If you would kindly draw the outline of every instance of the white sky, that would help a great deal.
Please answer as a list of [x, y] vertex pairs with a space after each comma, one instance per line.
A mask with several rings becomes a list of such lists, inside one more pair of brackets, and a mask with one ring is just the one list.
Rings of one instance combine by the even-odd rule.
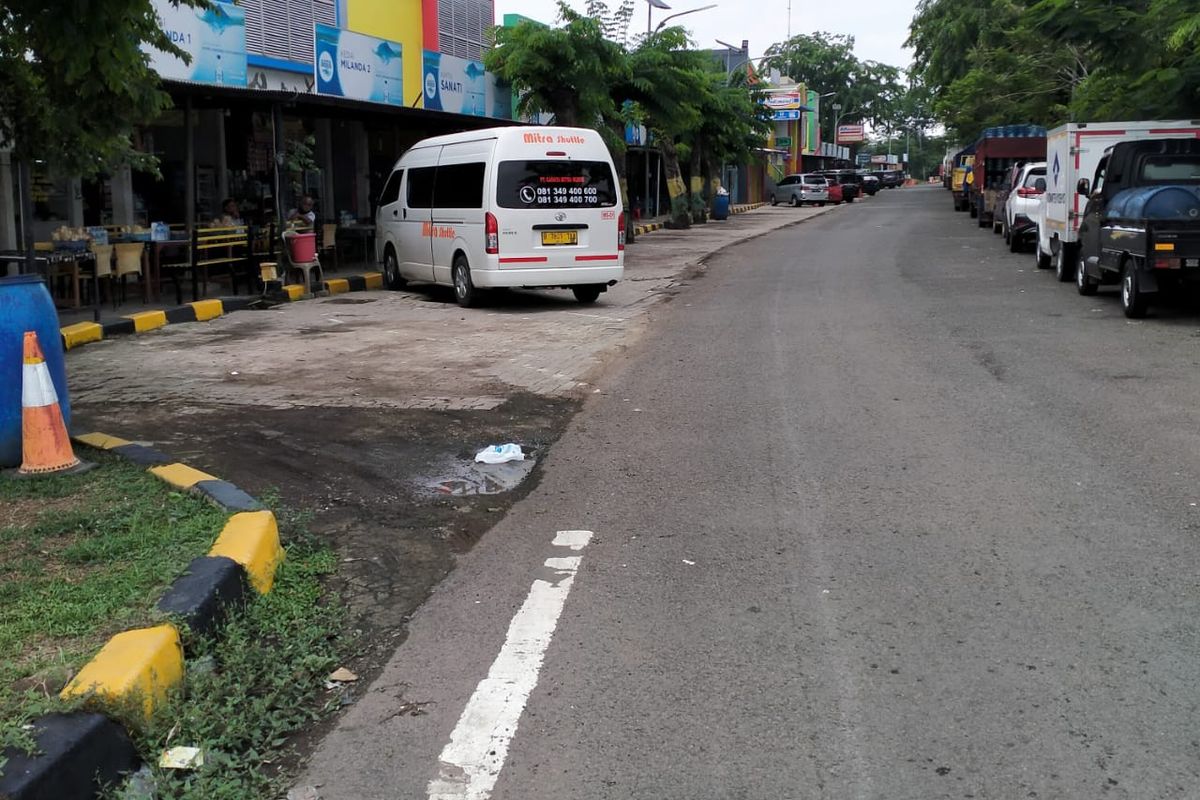
[[[856, 38], [856, 53], [860, 59], [877, 61], [900, 67], [908, 67], [912, 52], [902, 48], [917, 0], [854, 0], [838, 3], [821, 0], [791, 0], [791, 35], [817, 31], [850, 34]], [[717, 48], [716, 37], [738, 47], [743, 39], [749, 40], [751, 57], [761, 56], [771, 44], [787, 38], [789, 0], [665, 0], [671, 7], [670, 11], [653, 9], [653, 25], [667, 15], [716, 2], [718, 7], [677, 18], [667, 24], [678, 24], [690, 30], [698, 46], [706, 49]], [[557, 16], [557, 4], [552, 0], [495, 0], [496, 23], [500, 24], [505, 13], [517, 13], [546, 22], [554, 22]], [[646, 30], [647, 0], [638, 0], [631, 30], [642, 32]], [[584, 0], [567, 0], [570, 5], [583, 11]], [[619, 0], [609, 0], [610, 7], [615, 7]]]

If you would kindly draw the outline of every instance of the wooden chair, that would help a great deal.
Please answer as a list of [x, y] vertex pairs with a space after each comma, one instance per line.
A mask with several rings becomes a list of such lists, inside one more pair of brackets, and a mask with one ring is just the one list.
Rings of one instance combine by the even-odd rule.
[[333, 267], [336, 271], [338, 264], [338, 249], [336, 241], [338, 226], [336, 223], [328, 223], [321, 226], [321, 237], [318, 249], [319, 254], [332, 253], [332, 259]]
[[144, 256], [145, 243], [139, 242], [113, 244], [116, 255], [116, 264], [115, 279], [120, 283], [121, 302], [124, 303], [126, 299], [126, 278], [130, 275], [136, 275], [141, 286], [143, 302], [147, 302], [147, 282], [144, 270]]
[[93, 300], [98, 306], [101, 295], [100, 286], [102, 281], [108, 284], [108, 297], [115, 297], [112, 282], [114, 275], [114, 245], [100, 245], [92, 244], [88, 246], [94, 257], [94, 263], [92, 276], [93, 280], [93, 290], [95, 294]]

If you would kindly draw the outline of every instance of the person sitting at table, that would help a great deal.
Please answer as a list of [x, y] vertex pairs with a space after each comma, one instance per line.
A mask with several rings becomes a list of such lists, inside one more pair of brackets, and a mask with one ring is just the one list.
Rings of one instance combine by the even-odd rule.
[[314, 200], [311, 195], [305, 194], [301, 199], [298, 207], [290, 210], [287, 217], [287, 221], [294, 224], [305, 225], [311, 227], [315, 225], [316, 215], [314, 208]]
[[245, 225], [241, 215], [238, 202], [233, 198], [226, 198], [222, 204], [222, 214], [214, 221], [216, 225], [223, 227], [231, 227]]

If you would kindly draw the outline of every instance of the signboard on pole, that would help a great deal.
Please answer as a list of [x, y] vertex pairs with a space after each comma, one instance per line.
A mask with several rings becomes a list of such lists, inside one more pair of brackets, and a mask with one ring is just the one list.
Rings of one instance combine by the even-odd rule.
[[790, 148], [794, 142], [791, 136], [777, 136], [775, 140], [776, 146], [780, 148]]
[[864, 167], [873, 162], [873, 157], [867, 153], [858, 153], [856, 156], [856, 162], [860, 167]]
[[219, 85], [245, 87], [247, 82], [246, 27], [244, 9], [230, 2], [215, 2], [206, 10], [181, 5], [176, 7], [168, 0], [154, 0], [154, 7], [161, 23], [163, 32], [175, 46], [187, 53], [191, 58], [190, 64], [173, 55], [145, 46], [144, 50], [149, 55], [151, 67], [161, 78]]
[[865, 139], [865, 132], [864, 125], [860, 124], [846, 124], [838, 126], [836, 142], [840, 144], [844, 144], [863, 142]]
[[773, 112], [772, 116], [775, 121], [795, 121], [801, 118], [801, 110], [778, 110]]
[[398, 106], [405, 105], [402, 81], [402, 45], [398, 43], [318, 24], [316, 29], [315, 68], [317, 93]]

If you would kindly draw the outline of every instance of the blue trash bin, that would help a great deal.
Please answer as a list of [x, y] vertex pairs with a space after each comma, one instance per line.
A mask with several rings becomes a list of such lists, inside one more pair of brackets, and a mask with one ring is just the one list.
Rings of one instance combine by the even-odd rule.
[[730, 213], [730, 198], [728, 194], [718, 194], [713, 198], [711, 218], [715, 220], [728, 220]]
[[0, 279], [0, 468], [18, 467], [22, 459], [22, 382], [24, 335], [26, 331], [36, 331], [58, 398], [65, 421], [69, 427], [70, 417], [64, 354], [56, 309], [43, 279], [36, 275], [20, 275]]

